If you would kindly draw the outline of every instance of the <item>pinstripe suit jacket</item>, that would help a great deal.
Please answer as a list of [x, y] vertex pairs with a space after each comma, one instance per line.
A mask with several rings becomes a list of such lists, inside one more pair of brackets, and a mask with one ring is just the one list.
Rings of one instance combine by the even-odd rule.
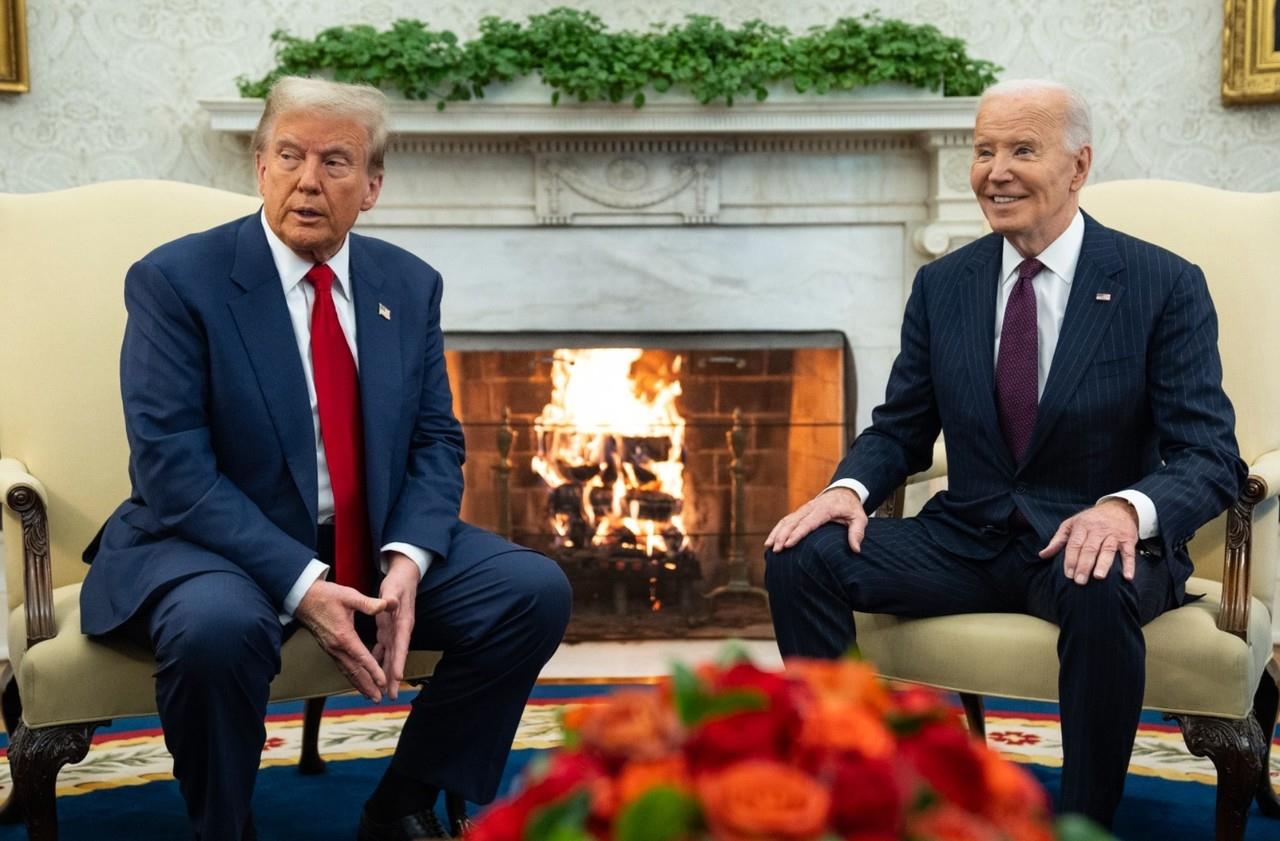
[[1044, 546], [1063, 520], [1119, 489], [1133, 488], [1153, 499], [1158, 515], [1160, 536], [1142, 548], [1165, 558], [1179, 596], [1192, 567], [1185, 546], [1196, 529], [1226, 509], [1237, 496], [1246, 472], [1235, 441], [1233, 407], [1222, 389], [1216, 316], [1201, 269], [1167, 251], [1103, 226], [1085, 214], [1085, 235], [1057, 346], [1039, 406], [1037, 421], [1024, 461], [1016, 464], [1002, 437], [994, 397], [994, 322], [1002, 238], [993, 233], [919, 270], [905, 310], [900, 352], [892, 369], [885, 400], [838, 467], [834, 478], [856, 478], [869, 489], [868, 511], [879, 505], [908, 475], [928, 467], [936, 435], [945, 431], [950, 486], [927, 502], [919, 517], [935, 540], [954, 553], [969, 558], [991, 558], [1010, 542], [1007, 524], [1015, 507], [1022, 512]]

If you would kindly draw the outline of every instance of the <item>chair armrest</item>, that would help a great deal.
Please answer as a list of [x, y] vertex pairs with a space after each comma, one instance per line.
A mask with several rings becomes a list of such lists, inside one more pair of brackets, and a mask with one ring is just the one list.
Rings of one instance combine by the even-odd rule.
[[944, 439], [940, 435], [933, 446], [932, 465], [927, 469], [908, 477], [905, 484], [909, 486], [947, 476], [947, 459]]
[[1260, 456], [1250, 467], [1249, 473], [1239, 496], [1228, 512], [1222, 583], [1222, 603], [1217, 622], [1218, 629], [1234, 634], [1247, 641], [1251, 595], [1251, 559], [1253, 516], [1254, 508], [1262, 502], [1280, 493], [1280, 451], [1273, 450]]
[[23, 565], [24, 600], [27, 634], [27, 648], [56, 635], [52, 593], [52, 570], [48, 534], [48, 523], [46, 511], [47, 493], [42, 484], [27, 472], [24, 465], [15, 458], [0, 459], [0, 503], [19, 516], [22, 531], [20, 555], [12, 545], [6, 556], [6, 563], [16, 563], [14, 556], [20, 557]]
[[28, 473], [24, 464], [15, 458], [0, 458], [0, 505], [8, 504], [7, 500], [10, 490], [20, 486], [26, 486], [35, 492], [40, 498], [42, 502], [47, 502], [47, 493], [42, 483]]
[[940, 435], [934, 445], [931, 465], [928, 469], [912, 475], [888, 497], [874, 513], [875, 517], [901, 518], [903, 513], [906, 488], [912, 485], [947, 476], [947, 461], [944, 440]]

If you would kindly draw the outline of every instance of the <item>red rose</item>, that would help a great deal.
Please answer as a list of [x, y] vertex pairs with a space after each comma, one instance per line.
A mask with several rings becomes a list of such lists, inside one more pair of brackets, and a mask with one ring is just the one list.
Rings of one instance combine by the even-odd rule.
[[900, 755], [944, 800], [974, 814], [983, 814], [986, 797], [984, 764], [978, 752], [985, 749], [972, 740], [966, 731], [951, 723], [933, 723], [925, 726], [913, 737], [900, 743]]
[[493, 805], [484, 812], [483, 816], [474, 823], [466, 835], [468, 841], [521, 841], [528, 816], [528, 808], [514, 800], [508, 800]]
[[757, 693], [763, 697], [765, 709], [737, 712], [705, 720], [694, 727], [686, 740], [685, 753], [691, 767], [697, 772], [717, 769], [733, 762], [745, 759], [785, 759], [790, 752], [800, 728], [800, 718], [796, 708], [795, 695], [803, 687], [781, 675], [762, 671], [749, 663], [740, 663], [722, 672], [704, 672], [703, 676], [713, 692], [748, 691]]
[[596, 762], [579, 752], [564, 752], [553, 755], [542, 776], [526, 785], [519, 793], [490, 807], [476, 823], [468, 835], [470, 841], [521, 841], [525, 827], [531, 814], [539, 808], [556, 801], [572, 792], [590, 784], [601, 776], [602, 771]]
[[906, 795], [902, 772], [893, 762], [883, 759], [872, 759], [849, 755], [839, 759], [832, 776], [832, 828], [842, 836], [860, 838], [865, 834], [881, 834], [885, 837], [897, 839], [904, 822]]

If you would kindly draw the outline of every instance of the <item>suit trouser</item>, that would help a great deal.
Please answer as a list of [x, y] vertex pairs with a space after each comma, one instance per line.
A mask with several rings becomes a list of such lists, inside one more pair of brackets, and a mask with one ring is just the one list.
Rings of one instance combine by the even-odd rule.
[[839, 657], [855, 643], [854, 611], [916, 617], [982, 612], [1024, 612], [1058, 624], [1059, 690], [1064, 759], [1059, 811], [1081, 813], [1109, 826], [1120, 800], [1141, 709], [1145, 680], [1145, 645], [1141, 627], [1175, 604], [1172, 581], [1162, 560], [1139, 553], [1134, 581], [1123, 579], [1119, 558], [1106, 579], [1092, 579], [1083, 587], [1064, 577], [1061, 555], [1048, 561], [1039, 559], [1029, 534], [990, 560], [961, 559], [938, 545], [917, 519], [870, 519], [860, 554], [849, 549], [846, 526], [827, 523], [781, 554], [766, 552], [766, 583], [779, 647], [783, 656]]
[[[426, 688], [414, 698], [391, 763], [407, 776], [484, 804], [494, 798], [525, 702], [540, 671], [561, 640], [570, 612], [570, 588], [558, 566], [546, 557], [513, 544], [494, 554], [494, 537], [467, 525], [454, 539], [449, 557], [432, 563], [419, 588], [411, 647], [445, 652]], [[239, 841], [249, 819], [251, 797], [265, 739], [264, 719], [271, 681], [280, 670], [280, 645], [297, 624], [281, 627], [276, 607], [248, 577], [217, 571], [185, 579], [153, 597], [123, 630], [155, 650], [157, 703], [166, 741], [196, 835], [206, 841]], [[373, 623], [362, 623], [367, 642]], [[353, 806], [353, 831], [358, 808]]]

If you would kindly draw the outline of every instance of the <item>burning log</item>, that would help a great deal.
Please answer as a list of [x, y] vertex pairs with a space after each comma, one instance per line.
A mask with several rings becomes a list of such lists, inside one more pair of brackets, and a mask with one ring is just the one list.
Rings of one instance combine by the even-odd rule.
[[562, 564], [599, 583], [611, 593], [615, 612], [625, 612], [628, 599], [643, 594], [652, 610], [660, 610], [664, 600], [687, 606], [701, 569], [689, 545], [684, 520], [690, 509], [684, 481], [684, 421], [674, 405], [682, 390], [677, 375], [683, 360], [630, 349], [557, 350], [552, 367], [553, 395], [534, 424], [538, 451], [531, 465], [549, 486], [548, 511], [557, 535], [556, 554]]

